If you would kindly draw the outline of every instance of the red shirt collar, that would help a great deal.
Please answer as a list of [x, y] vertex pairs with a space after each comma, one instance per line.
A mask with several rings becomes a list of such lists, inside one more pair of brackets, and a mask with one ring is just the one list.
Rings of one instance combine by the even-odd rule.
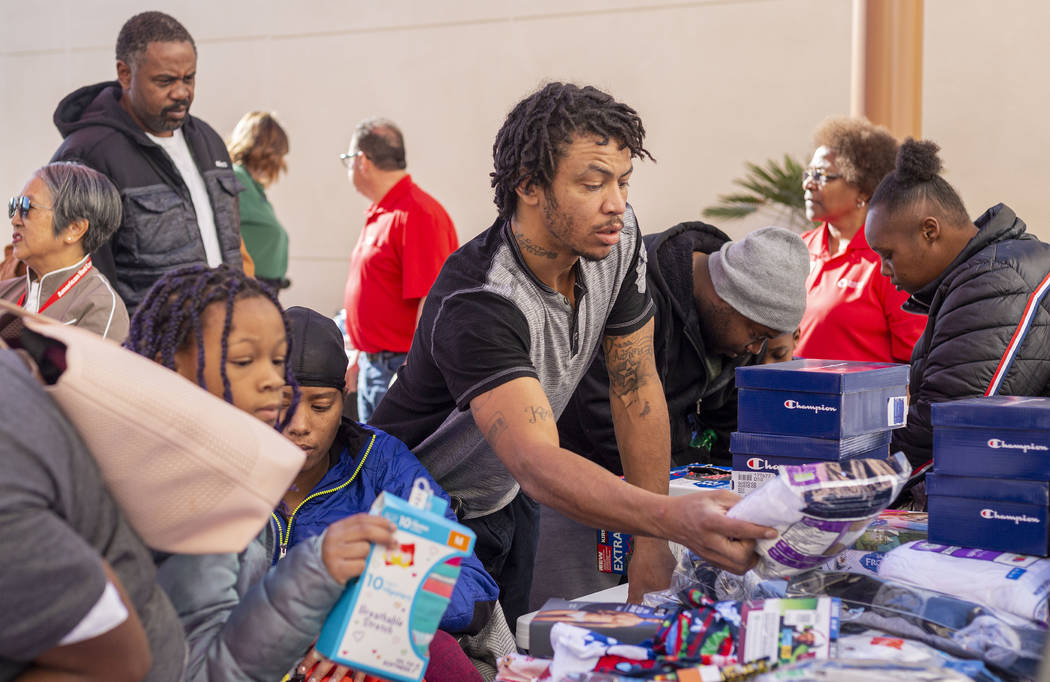
[[[866, 250], [869, 248], [865, 235], [864, 225], [863, 224], [848, 244], [845, 251]], [[828, 246], [829, 231], [828, 224], [825, 222], [819, 230], [819, 255], [825, 259], [830, 257]]]
[[408, 192], [412, 183], [410, 174], [407, 174], [392, 187], [388, 191], [377, 203], [372, 204], [366, 212], [366, 216], [369, 220], [374, 216], [385, 212], [389, 212]]

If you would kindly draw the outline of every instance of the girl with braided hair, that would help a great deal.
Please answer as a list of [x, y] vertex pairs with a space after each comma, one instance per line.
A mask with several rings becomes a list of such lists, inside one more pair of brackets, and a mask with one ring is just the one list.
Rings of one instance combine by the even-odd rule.
[[[186, 680], [192, 682], [227, 680], [277, 680], [294, 667], [318, 636], [324, 620], [340, 596], [347, 581], [360, 575], [373, 542], [394, 548], [394, 525], [384, 518], [359, 513], [332, 523], [321, 533], [294, 546], [278, 564], [270, 568], [276, 540], [270, 524], [240, 554], [182, 555], [158, 556], [157, 581], [167, 593], [182, 621], [189, 650]], [[225, 264], [215, 269], [195, 265], [170, 271], [155, 284], [134, 316], [125, 346], [170, 368], [207, 391], [279, 429], [292, 420], [300, 395], [286, 362], [292, 339], [284, 312], [270, 289]], [[282, 392], [286, 384], [292, 387], [289, 404], [282, 413]]]
[[[299, 390], [286, 360], [291, 332], [279, 302], [271, 289], [240, 271], [225, 265], [212, 269], [201, 264], [170, 271], [152, 287], [135, 316], [125, 346], [139, 354], [153, 359], [196, 383], [209, 392], [281, 429], [292, 418], [299, 400]], [[281, 392], [285, 384], [292, 387], [291, 404], [281, 424], [277, 424], [282, 399]]]

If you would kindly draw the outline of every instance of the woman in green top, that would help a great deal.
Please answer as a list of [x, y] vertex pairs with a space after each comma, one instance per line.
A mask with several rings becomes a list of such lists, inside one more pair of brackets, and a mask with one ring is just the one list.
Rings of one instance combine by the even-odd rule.
[[286, 168], [284, 158], [290, 148], [287, 135], [271, 113], [255, 111], [245, 114], [237, 124], [229, 140], [228, 147], [237, 177], [246, 188], [239, 196], [241, 234], [246, 248], [254, 262], [256, 278], [277, 290], [291, 285], [286, 278], [288, 259], [288, 235], [277, 219], [272, 206], [266, 196], [265, 191]]

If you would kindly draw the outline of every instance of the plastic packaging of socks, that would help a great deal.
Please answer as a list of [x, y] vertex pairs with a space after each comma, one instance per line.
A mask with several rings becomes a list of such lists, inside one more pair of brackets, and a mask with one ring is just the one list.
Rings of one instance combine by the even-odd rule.
[[761, 558], [754, 570], [759, 577], [767, 579], [791, 576], [817, 566], [850, 547], [897, 495], [910, 474], [911, 468], [903, 454], [898, 453], [885, 460], [864, 458], [838, 462], [819, 462], [796, 466], [785, 466], [774, 480], [748, 494], [728, 512], [728, 516], [775, 528], [780, 532], [776, 539], [756, 541], [756, 551]]

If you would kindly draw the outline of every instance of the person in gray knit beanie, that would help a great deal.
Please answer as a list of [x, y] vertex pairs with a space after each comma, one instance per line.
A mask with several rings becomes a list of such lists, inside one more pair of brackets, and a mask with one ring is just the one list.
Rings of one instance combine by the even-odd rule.
[[709, 255], [708, 267], [712, 284], [719, 298], [749, 320], [782, 333], [795, 331], [802, 319], [806, 302], [805, 280], [809, 271], [809, 253], [800, 236], [784, 228], [768, 227], [753, 231], [740, 241], [725, 243], [720, 250]]

